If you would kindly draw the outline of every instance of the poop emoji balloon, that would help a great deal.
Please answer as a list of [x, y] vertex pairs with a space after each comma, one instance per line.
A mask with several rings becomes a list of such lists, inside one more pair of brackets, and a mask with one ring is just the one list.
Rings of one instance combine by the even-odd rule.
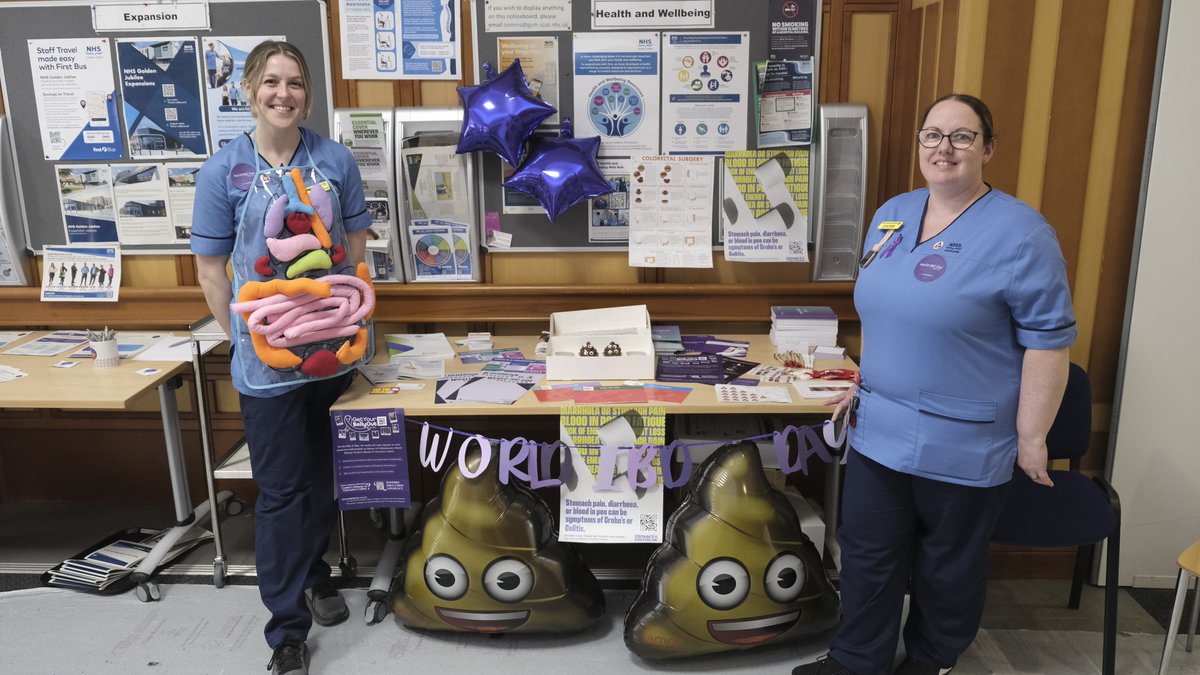
[[501, 484], [495, 460], [484, 466], [481, 454], [477, 450], [446, 472], [440, 495], [426, 507], [420, 529], [409, 537], [400, 561], [400, 573], [392, 588], [394, 611], [403, 623], [412, 628], [478, 633], [527, 632], [560, 633], [580, 630], [593, 624], [604, 614], [605, 599], [597, 580], [573, 548], [557, 540], [553, 517], [545, 503], [527, 488], [516, 483]]
[[822, 570], [817, 550], [803, 532], [787, 498], [768, 484], [756, 446], [748, 441], [722, 446], [698, 468], [685, 499], [665, 525], [664, 543], [650, 557], [640, 590], [625, 617], [624, 638], [628, 649], [646, 659], [685, 657], [731, 650], [742, 650], [822, 633], [838, 622], [840, 611], [838, 597]]

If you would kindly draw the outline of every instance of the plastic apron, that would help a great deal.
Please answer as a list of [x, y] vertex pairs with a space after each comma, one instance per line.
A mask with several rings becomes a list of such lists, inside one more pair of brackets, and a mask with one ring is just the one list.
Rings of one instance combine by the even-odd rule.
[[[375, 299], [368, 269], [362, 262], [356, 268], [350, 264], [339, 199], [333, 185], [315, 165], [263, 168], [256, 140], [254, 146], [256, 173], [241, 205], [232, 260], [234, 278], [233, 355], [248, 387], [270, 395], [271, 391], [309, 381], [335, 377], [371, 360], [373, 353], [373, 329], [371, 320]], [[301, 140], [310, 161], [312, 157], [302, 135]]]

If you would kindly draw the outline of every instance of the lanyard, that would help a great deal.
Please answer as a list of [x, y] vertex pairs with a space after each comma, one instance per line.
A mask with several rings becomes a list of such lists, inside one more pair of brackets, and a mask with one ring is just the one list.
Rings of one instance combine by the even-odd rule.
[[903, 225], [903, 221], [882, 221], [876, 228], [887, 232], [881, 239], [871, 250], [866, 253], [860, 261], [860, 268], [865, 269], [876, 257], [878, 253], [889, 240], [896, 231], [900, 229]]

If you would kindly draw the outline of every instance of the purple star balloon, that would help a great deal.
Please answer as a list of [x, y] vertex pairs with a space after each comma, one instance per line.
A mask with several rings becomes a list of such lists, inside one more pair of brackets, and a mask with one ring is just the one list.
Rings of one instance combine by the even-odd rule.
[[464, 110], [464, 119], [456, 151], [461, 154], [478, 150], [486, 150], [499, 154], [511, 167], [519, 164], [525, 142], [542, 121], [558, 112], [553, 106], [535, 97], [529, 88], [518, 59], [514, 59], [513, 63], [499, 75], [495, 75], [489, 63], [482, 64], [487, 77], [486, 81], [478, 85], [457, 88]]
[[583, 200], [614, 192], [597, 164], [596, 158], [600, 144], [600, 136], [578, 139], [573, 138], [570, 118], [564, 118], [559, 138], [533, 137], [525, 160], [512, 176], [504, 182], [505, 186], [528, 194], [536, 198], [543, 207], [551, 221], [556, 221], [563, 212]]

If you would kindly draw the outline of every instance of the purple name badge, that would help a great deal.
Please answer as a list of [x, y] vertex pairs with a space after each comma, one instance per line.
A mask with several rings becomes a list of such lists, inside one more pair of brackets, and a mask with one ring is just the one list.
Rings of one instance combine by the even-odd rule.
[[232, 184], [239, 190], [247, 190], [249, 187], [255, 173], [254, 167], [245, 163], [239, 163], [232, 168], [230, 176]]
[[944, 258], [937, 254], [931, 254], [919, 261], [914, 269], [914, 276], [918, 281], [927, 282], [936, 280], [944, 274], [947, 266]]

